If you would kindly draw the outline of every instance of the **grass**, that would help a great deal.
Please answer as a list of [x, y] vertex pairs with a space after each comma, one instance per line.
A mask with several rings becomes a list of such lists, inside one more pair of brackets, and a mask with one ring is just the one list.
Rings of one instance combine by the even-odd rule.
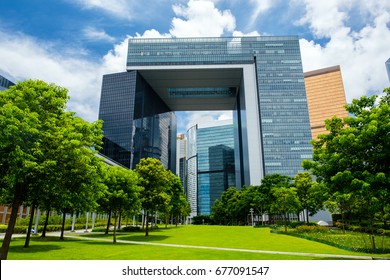
[[[337, 247], [359, 252], [369, 252], [386, 253], [390, 253], [390, 236], [381, 236], [377, 235], [373, 236], [366, 233], [353, 232], [349, 231], [344, 233], [340, 230], [329, 230], [325, 232], [310, 232], [300, 233], [298, 232], [296, 233], [304, 238], [308, 238], [312, 240], [316, 240], [322, 242], [326, 244], [331, 244]], [[375, 249], [372, 248], [372, 237], [376, 238], [375, 239]], [[290, 231], [290, 234], [294, 234], [294, 231]]]
[[[112, 245], [112, 234], [106, 235], [98, 233], [80, 234], [80, 237], [86, 237], [97, 238], [93, 240], [87, 240], [67, 238], [62, 242], [56, 237], [49, 237], [45, 239], [38, 237], [33, 237], [29, 248], [23, 248], [24, 238], [13, 239], [7, 259], [20, 260], [245, 260], [262, 259], [271, 260], [294, 259], [322, 259], [317, 257], [308, 256], [285, 255], [228, 251], [222, 251], [210, 249], [195, 249], [118, 243]], [[118, 240], [137, 241], [156, 243], [190, 245], [215, 247], [258, 250], [345, 255], [369, 255], [345, 250], [324, 244], [291, 236], [279, 234], [271, 234], [268, 228], [209, 226], [180, 226], [151, 232], [149, 237], [145, 237], [143, 232], [118, 234]], [[110, 242], [101, 241], [102, 238]]]

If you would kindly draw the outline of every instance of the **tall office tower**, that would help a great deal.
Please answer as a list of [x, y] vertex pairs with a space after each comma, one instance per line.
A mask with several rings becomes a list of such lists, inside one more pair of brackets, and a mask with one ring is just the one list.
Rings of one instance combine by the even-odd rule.
[[141, 158], [151, 157], [159, 159], [165, 167], [171, 170], [175, 173], [176, 165], [176, 117], [136, 70], [127, 72], [104, 75], [103, 80], [102, 91], [100, 103], [99, 118], [104, 121], [103, 128], [104, 133], [102, 154], [106, 156], [128, 168], [135, 168]]
[[188, 189], [188, 196], [193, 216], [196, 212], [199, 215], [209, 215], [216, 199], [220, 199], [222, 194], [228, 187], [235, 186], [235, 171], [234, 148], [234, 128], [231, 119], [224, 121], [217, 121], [204, 123], [200, 123], [191, 127], [188, 132], [191, 136], [187, 144], [191, 147], [191, 153], [189, 156], [188, 172], [189, 176]]
[[[279, 37], [194, 38], [163, 38], [155, 39], [135, 38], [129, 39], [127, 66], [127, 73], [108, 75], [103, 80], [100, 118], [104, 120], [103, 128], [107, 145], [103, 151], [106, 155], [119, 158], [123, 155], [131, 160], [132, 155], [138, 152], [132, 140], [134, 112], [140, 108], [132, 102], [141, 98], [146, 93], [154, 103], [148, 117], [170, 111], [233, 110], [234, 117], [236, 186], [259, 184], [265, 174], [278, 173], [293, 176], [302, 169], [301, 164], [303, 159], [311, 158], [312, 154], [310, 142], [311, 134], [298, 37], [294, 36]], [[115, 103], [116, 108], [108, 110]]]
[[338, 66], [325, 68], [304, 73], [306, 90], [312, 134], [313, 139], [317, 139], [318, 134], [328, 133], [325, 127], [325, 120], [330, 119], [334, 116], [341, 118], [347, 117], [348, 113], [344, 107], [346, 104], [345, 94], [340, 67]]
[[385, 62], [388, 78], [390, 82], [390, 57], [386, 62], [386, 64]]
[[186, 134], [180, 134], [178, 135], [177, 136], [177, 142], [176, 146], [177, 148], [176, 169], [176, 175], [179, 176], [180, 180], [181, 180], [184, 191], [187, 195], [186, 180], [187, 182], [187, 139], [185, 135]]
[[4, 77], [0, 75], [0, 91], [2, 91], [7, 89], [11, 86], [15, 85], [15, 84]]

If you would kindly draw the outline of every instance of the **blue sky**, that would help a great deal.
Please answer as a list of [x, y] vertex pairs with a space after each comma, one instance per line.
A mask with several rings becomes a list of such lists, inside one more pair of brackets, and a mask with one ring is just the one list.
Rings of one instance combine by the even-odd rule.
[[[172, 1], [166, 0], [157, 1], [147, 0], [55, 0], [14, 0], [1, 2], [0, 23], [0, 74], [15, 82], [29, 78], [46, 80], [68, 88], [71, 97], [68, 108], [90, 122], [97, 119], [100, 96], [101, 80], [103, 74], [125, 71], [126, 49], [126, 39], [130, 37], [189, 37], [212, 36], [277, 35], [299, 35], [303, 65], [305, 71], [336, 65], [341, 65], [347, 102], [366, 94], [381, 93], [382, 89], [390, 86], [386, 75], [385, 62], [390, 56], [390, 0], [329, 0], [325, 1], [307, 0], [176, 0]], [[229, 112], [190, 112], [179, 114], [179, 127], [182, 132], [189, 122], [200, 117], [207, 118], [229, 118]]]

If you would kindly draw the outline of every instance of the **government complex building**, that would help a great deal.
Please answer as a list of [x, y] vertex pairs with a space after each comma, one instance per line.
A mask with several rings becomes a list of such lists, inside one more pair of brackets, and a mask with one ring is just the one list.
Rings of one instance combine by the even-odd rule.
[[[199, 38], [129, 39], [128, 54], [126, 72], [105, 75], [103, 79], [99, 117], [103, 120], [104, 142], [102, 154], [130, 168], [134, 168], [140, 158], [150, 156], [160, 159], [166, 167], [175, 172], [176, 166], [176, 122], [175, 111], [232, 110], [234, 117], [232, 127], [234, 138], [234, 150], [226, 153], [234, 152], [234, 176], [235, 186], [250, 185], [258, 185], [265, 175], [276, 173], [293, 176], [302, 169], [302, 160], [312, 158], [311, 133], [307, 100], [298, 37], [293, 36], [275, 37], [258, 37], [212, 38]], [[220, 149], [214, 153], [223, 153]], [[189, 159], [188, 168], [192, 165]]]

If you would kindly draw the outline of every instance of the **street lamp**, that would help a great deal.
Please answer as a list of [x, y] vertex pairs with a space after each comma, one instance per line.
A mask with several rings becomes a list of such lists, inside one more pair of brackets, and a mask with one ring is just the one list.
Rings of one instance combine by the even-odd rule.
[[253, 226], [254, 226], [253, 219], [253, 212], [254, 212], [253, 208], [250, 208], [251, 219], [252, 225]]

